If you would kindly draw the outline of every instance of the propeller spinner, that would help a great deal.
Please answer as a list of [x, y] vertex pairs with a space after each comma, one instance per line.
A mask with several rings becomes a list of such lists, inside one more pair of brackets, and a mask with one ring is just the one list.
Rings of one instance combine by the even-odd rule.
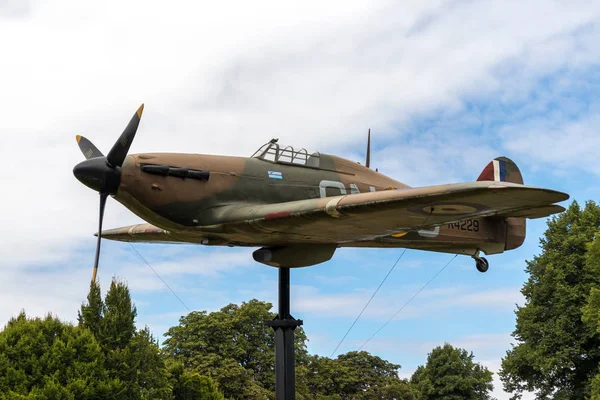
[[140, 121], [144, 106], [143, 103], [138, 109], [117, 141], [113, 146], [106, 157], [98, 150], [94, 144], [83, 136], [77, 135], [76, 139], [80, 148], [86, 159], [74, 167], [73, 172], [76, 178], [85, 185], [99, 192], [100, 196], [99, 219], [98, 235], [92, 279], [93, 283], [96, 279], [100, 252], [102, 225], [106, 201], [109, 194], [115, 194], [119, 187], [121, 179], [121, 168], [134, 138]]

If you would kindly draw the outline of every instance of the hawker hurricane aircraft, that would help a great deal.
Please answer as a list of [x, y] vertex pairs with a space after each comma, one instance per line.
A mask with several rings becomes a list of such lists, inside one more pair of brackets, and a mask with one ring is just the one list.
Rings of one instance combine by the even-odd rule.
[[[299, 267], [313, 265], [329, 260], [338, 247], [408, 248], [473, 256], [478, 271], [485, 272], [490, 264], [481, 254], [495, 254], [520, 247], [526, 237], [526, 218], [542, 218], [565, 210], [555, 203], [569, 199], [567, 194], [547, 189], [523, 185], [522, 176], [516, 164], [506, 157], [498, 157], [485, 166], [476, 181], [423, 187], [410, 187], [370, 168], [369, 148], [365, 165], [332, 155], [281, 146], [276, 138], [265, 144], [250, 157], [241, 157], [178, 153], [128, 153], [140, 121], [142, 104], [106, 157], [87, 139], [77, 135], [77, 141], [86, 159], [74, 167], [74, 174], [79, 181], [100, 193], [100, 215], [93, 281], [98, 263], [101, 238], [129, 242], [174, 243], [261, 247], [252, 254], [255, 260], [275, 267]], [[148, 223], [101, 231], [104, 207], [108, 194]]]

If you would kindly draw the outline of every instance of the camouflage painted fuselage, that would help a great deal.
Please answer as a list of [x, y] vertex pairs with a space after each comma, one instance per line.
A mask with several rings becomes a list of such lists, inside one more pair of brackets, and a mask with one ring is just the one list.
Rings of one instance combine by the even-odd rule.
[[[227, 228], [222, 224], [236, 219], [236, 211], [240, 206], [255, 207], [268, 204], [293, 202], [300, 200], [315, 199], [315, 204], [327, 197], [350, 194], [410, 188], [404, 184], [354, 162], [336, 156], [321, 154], [317, 167], [279, 163], [253, 158], [193, 154], [150, 153], [128, 155], [122, 169], [121, 184], [115, 198], [144, 220], [168, 232], [173, 241], [217, 245], [250, 246], [270, 246], [306, 243], [335, 243], [339, 246], [352, 247], [402, 247], [455, 253], [472, 254], [479, 250], [492, 254], [520, 246], [525, 236], [525, 221], [521, 218], [509, 218], [491, 217], [467, 220], [460, 223], [446, 224], [432, 228], [411, 230], [378, 237], [365, 237], [360, 240], [344, 240], [339, 238], [328, 238], [326, 234], [294, 235], [293, 229], [267, 232], [252, 224], [236, 229]], [[186, 178], [145, 172], [142, 167], [146, 165], [206, 172], [209, 176], [207, 180]]]

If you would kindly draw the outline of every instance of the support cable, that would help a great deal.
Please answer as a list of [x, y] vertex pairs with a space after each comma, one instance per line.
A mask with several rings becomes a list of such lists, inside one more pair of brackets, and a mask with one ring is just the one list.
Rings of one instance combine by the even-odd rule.
[[334, 357], [333, 356], [345, 339], [357, 322], [377, 293], [387, 279], [398, 263], [403, 256], [407, 249], [404, 250], [393, 265], [381, 282], [377, 288], [363, 308], [354, 321], [345, 334], [336, 347], [332, 353], [330, 357]]
[[[381, 287], [398, 263], [403, 256], [407, 249], [405, 249], [398, 258], [387, 274], [382, 281], [371, 297], [361, 311], [350, 327], [336, 347], [332, 353], [330, 357], [332, 357], [343, 342], [351, 330], [357, 322], [366, 309], [377, 293]], [[419, 230], [423, 228], [426, 223], [433, 213], [434, 208], [432, 207], [429, 213], [421, 225]]]
[[157, 272], [149, 263], [140, 253], [131, 243], [128, 243], [131, 247], [137, 254], [154, 273], [163, 283], [179, 301], [188, 311], [189, 312], [191, 312], [190, 308], [185, 304], [182, 300], [171, 288], [163, 279]]
[[370, 341], [394, 319], [411, 301], [415, 298], [449, 265], [459, 255], [455, 253], [455, 256], [449, 261], [434, 275], [430, 278], [428, 282], [423, 285], [400, 309], [380, 327], [365, 343], [362, 344], [358, 350], [359, 351]]

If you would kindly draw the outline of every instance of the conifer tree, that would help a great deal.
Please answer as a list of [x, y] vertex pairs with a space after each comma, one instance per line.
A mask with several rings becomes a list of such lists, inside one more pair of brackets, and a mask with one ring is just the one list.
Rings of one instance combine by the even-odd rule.
[[138, 311], [132, 302], [128, 287], [123, 283], [113, 279], [103, 302], [100, 293], [100, 287], [95, 282], [91, 285], [87, 304], [82, 305], [79, 315], [79, 324], [90, 329], [94, 334], [101, 345], [105, 356], [104, 366], [109, 376], [122, 383], [120, 390], [114, 393], [115, 398], [128, 399], [168, 399], [172, 396], [168, 378], [168, 373], [158, 347], [147, 328], [137, 331], [135, 325], [135, 319]]
[[90, 329], [98, 341], [103, 337], [103, 325], [102, 321], [105, 310], [105, 306], [102, 299], [100, 287], [95, 281], [90, 284], [90, 289], [87, 298], [87, 305], [83, 303], [78, 314], [78, 325]]
[[124, 349], [131, 341], [136, 331], [135, 323], [135, 319], [137, 315], [137, 309], [132, 303], [130, 293], [128, 287], [123, 283], [113, 279], [104, 301], [105, 309], [103, 317], [104, 339], [104, 344], [112, 349]]
[[112, 399], [114, 393], [119, 392], [123, 384], [109, 375], [104, 366], [104, 357], [101, 347], [89, 329], [70, 325], [49, 314], [44, 318], [28, 318], [23, 311], [18, 317], [12, 318], [0, 333], [0, 398], [55, 399]]

